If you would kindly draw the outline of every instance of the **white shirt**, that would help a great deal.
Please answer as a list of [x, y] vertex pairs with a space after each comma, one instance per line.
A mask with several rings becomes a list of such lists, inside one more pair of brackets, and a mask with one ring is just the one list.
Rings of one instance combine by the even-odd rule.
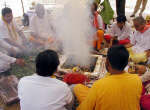
[[30, 28], [31, 32], [32, 32], [38, 36], [42, 38], [47, 38], [52, 37], [52, 29], [51, 24], [49, 18], [49, 17], [46, 13], [43, 18], [39, 18], [36, 14], [32, 16], [31, 19], [30, 24]]
[[35, 74], [34, 75], [25, 77], [20, 80], [18, 88], [18, 94], [20, 99], [21, 109], [22, 110], [66, 110], [64, 106], [72, 102], [72, 96], [73, 98], [71, 91], [67, 85], [61, 81], [54, 78], [47, 77], [43, 77]]
[[132, 47], [132, 48], [134, 52], [138, 53], [143, 52], [149, 49], [150, 49], [150, 28], [143, 33], [136, 31], [132, 37], [131, 38], [131, 44], [135, 45]]
[[[7, 39], [12, 39], [12, 38], [9, 33], [8, 29], [6, 25], [2, 19], [0, 19], [0, 50], [5, 50], [5, 48], [10, 49], [11, 48], [15, 48], [15, 47], [4, 40], [4, 39], [9, 38]], [[14, 39], [15, 37], [15, 36], [13, 32], [12, 26], [14, 23], [14, 27], [17, 34], [17, 37], [19, 38], [18, 35], [19, 37], [18, 32], [20, 31], [15, 22], [14, 20], [12, 25], [12, 22], [9, 24], [8, 25], [13, 36]], [[20, 42], [20, 39], [19, 39], [16, 41], [19, 42]]]
[[101, 15], [98, 15], [98, 19], [99, 29], [103, 29], [104, 31], [104, 23], [102, 18]]
[[[8, 38], [12, 38], [11, 37], [9, 34], [9, 33], [8, 29], [6, 25], [2, 19], [0, 19], [0, 39]], [[14, 20], [12, 25], [12, 22], [9, 24], [8, 25], [10, 29], [10, 31], [14, 30], [12, 28], [13, 23], [14, 25], [14, 29], [15, 27], [16, 32], [19, 32], [19, 30], [15, 22]], [[12, 33], [13, 33], [13, 32], [12, 31]]]
[[128, 23], [125, 23], [125, 25], [122, 29], [122, 31], [117, 25], [117, 23], [114, 23], [111, 28], [110, 31], [110, 35], [113, 37], [117, 36], [118, 38], [118, 40], [123, 40], [127, 38], [130, 38], [133, 34], [131, 27]]
[[10, 64], [14, 63], [16, 60], [17, 59], [12, 57], [5, 55], [7, 54], [3, 54], [1, 51], [0, 53], [0, 73], [3, 72], [4, 72], [10, 68]]

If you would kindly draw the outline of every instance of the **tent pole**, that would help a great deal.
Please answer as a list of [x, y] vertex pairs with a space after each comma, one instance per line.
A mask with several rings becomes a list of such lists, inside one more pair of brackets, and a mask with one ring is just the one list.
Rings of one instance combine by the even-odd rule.
[[22, 7], [23, 13], [24, 15], [25, 11], [24, 13], [24, 7], [23, 0], [21, 0]]

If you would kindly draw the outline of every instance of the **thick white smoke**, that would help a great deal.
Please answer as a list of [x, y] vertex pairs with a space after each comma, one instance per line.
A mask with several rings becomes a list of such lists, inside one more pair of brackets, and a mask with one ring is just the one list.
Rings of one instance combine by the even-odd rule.
[[94, 30], [92, 24], [91, 18], [90, 3], [89, 4], [87, 0], [57, 0], [57, 4], [60, 4], [64, 6], [64, 8], [60, 11], [59, 9], [54, 11], [53, 15], [58, 15], [55, 17], [55, 21], [53, 21], [56, 29], [57, 35], [61, 40], [63, 44], [64, 53], [69, 57], [72, 57], [73, 54], [73, 59], [70, 63], [74, 64], [78, 64], [87, 66], [90, 62], [89, 61], [90, 54], [90, 50], [92, 47], [92, 37], [94, 34]]

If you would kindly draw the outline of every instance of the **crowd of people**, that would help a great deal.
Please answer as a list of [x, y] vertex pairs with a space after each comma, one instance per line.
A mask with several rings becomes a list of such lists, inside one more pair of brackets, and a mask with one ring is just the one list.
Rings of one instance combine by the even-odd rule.
[[[130, 25], [125, 15], [125, 11], [121, 6], [117, 11], [118, 15], [115, 21], [112, 25], [106, 28], [106, 25], [103, 19], [97, 10], [98, 10], [98, 5], [94, 2], [91, 6], [92, 22], [95, 33], [93, 36], [93, 41], [92, 46], [94, 51], [98, 52], [105, 47], [101, 46], [105, 43], [108, 49], [105, 63], [107, 72], [108, 72], [105, 77], [94, 82], [91, 88], [88, 87], [82, 83], [77, 83], [73, 85], [68, 84], [53, 77], [55, 72], [57, 71], [60, 63], [58, 54], [54, 47], [54, 43], [59, 45], [60, 41], [54, 37], [55, 29], [50, 23], [49, 16], [46, 12], [43, 5], [37, 4], [35, 8], [35, 13], [32, 18], [30, 22], [30, 37], [26, 37], [23, 32], [16, 24], [13, 18], [13, 14], [11, 9], [7, 7], [2, 9], [2, 17], [0, 20], [0, 76], [5, 76], [10, 68], [12, 64], [16, 63], [17, 65], [24, 66], [25, 61], [19, 57], [22, 54], [29, 48], [28, 44], [31, 43], [34, 48], [45, 48], [45, 50], [39, 53], [36, 58], [35, 63], [36, 69], [35, 74], [21, 78], [18, 85], [18, 96], [20, 100], [20, 104], [21, 110], [72, 110], [72, 106], [74, 105], [74, 100], [77, 100], [79, 103], [77, 110], [141, 110], [150, 110], [150, 73], [145, 65], [140, 65], [136, 67], [136, 74], [132, 74], [125, 70], [130, 60], [131, 61], [137, 64], [141, 63], [146, 65], [150, 64], [150, 36], [150, 18], [148, 15], [145, 20], [142, 16], [134, 17], [133, 22], [134, 27]], [[137, 11], [136, 8], [132, 16], [134, 16]], [[48, 47], [44, 47], [48, 45]]]

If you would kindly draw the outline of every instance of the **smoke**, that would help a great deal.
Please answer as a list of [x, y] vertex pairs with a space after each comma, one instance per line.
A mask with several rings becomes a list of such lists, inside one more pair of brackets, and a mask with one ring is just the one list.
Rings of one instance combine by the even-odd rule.
[[86, 0], [57, 0], [57, 3], [55, 4], [60, 4], [64, 6], [63, 9], [56, 9], [53, 13], [53, 15], [55, 15], [54, 21], [53, 22], [56, 29], [57, 36], [61, 41], [63, 45], [63, 49], [66, 56], [71, 58], [70, 64], [83, 65], [88, 66], [86, 65], [90, 64], [90, 51], [92, 47], [92, 37], [94, 34], [94, 30], [92, 24], [90, 6], [91, 8], [91, 3]]

